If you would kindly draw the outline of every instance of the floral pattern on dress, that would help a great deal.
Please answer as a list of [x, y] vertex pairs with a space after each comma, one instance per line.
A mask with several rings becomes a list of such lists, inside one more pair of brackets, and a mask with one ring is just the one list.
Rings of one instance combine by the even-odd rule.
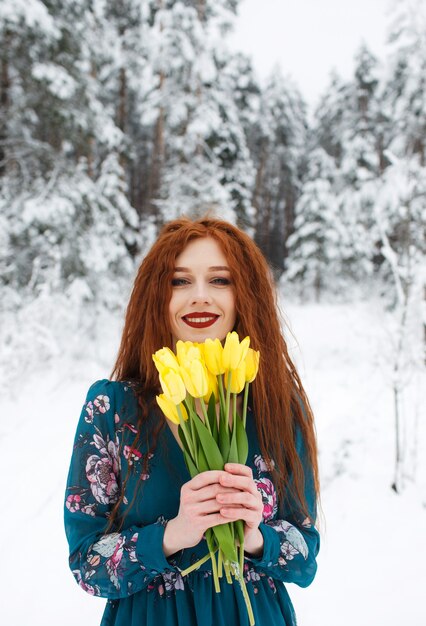
[[270, 478], [270, 474], [266, 463], [261, 455], [255, 455], [254, 460], [254, 464], [257, 469], [258, 478], [254, 478], [258, 491], [262, 494], [263, 508], [263, 521], [265, 522], [273, 519], [276, 515], [278, 510], [276, 493], [274, 485]]
[[[86, 587], [91, 588], [90, 579], [99, 577], [98, 571], [105, 570], [109, 579], [116, 589], [120, 591], [121, 581], [126, 567], [122, 564], [125, 554], [131, 562], [138, 562], [135, 551], [138, 533], [134, 533], [130, 538], [123, 535], [117, 532], [114, 532], [103, 536], [92, 545], [87, 555], [86, 562], [84, 570], [72, 570], [78, 582], [87, 591]], [[92, 590], [88, 591], [92, 595], [100, 595], [100, 590], [93, 586]], [[139, 564], [142, 570], [147, 569], [141, 564]]]
[[270, 587], [274, 593], [276, 593], [276, 589], [274, 581], [272, 577], [268, 576], [263, 572], [258, 571], [252, 566], [246, 562], [244, 565], [244, 578], [246, 583], [250, 583], [253, 589], [253, 593], [256, 594], [259, 592], [259, 583], [262, 579], [266, 578]]
[[117, 476], [120, 469], [120, 461], [118, 452], [119, 446], [118, 434], [116, 433], [115, 441], [109, 440], [109, 435], [104, 439], [100, 430], [95, 426], [96, 433], [93, 436], [93, 440], [90, 444], [96, 447], [100, 454], [92, 454], [87, 459], [85, 469], [92, 493], [96, 501], [102, 504], [113, 504], [118, 500], [119, 494], [119, 489], [117, 481]]
[[101, 595], [100, 589], [98, 585], [91, 585], [83, 581], [82, 577], [81, 576], [80, 570], [71, 570], [74, 575], [76, 579], [79, 586], [90, 595], [97, 596]]
[[[97, 504], [113, 504], [117, 501], [119, 494], [117, 479], [120, 467], [120, 462], [118, 452], [118, 434], [114, 441], [110, 441], [108, 434], [105, 440], [99, 429], [95, 426], [95, 433], [91, 438], [89, 434], [82, 434], [76, 444], [78, 448], [88, 444], [98, 449], [99, 454], [90, 454], [86, 459], [84, 468], [87, 481], [90, 487], [90, 491], [86, 488], [75, 491], [79, 488], [72, 486], [68, 488], [72, 493], [66, 497], [66, 506], [71, 513], [79, 512], [94, 516], [97, 508]], [[91, 494], [95, 500], [95, 503], [89, 501]]]
[[[307, 561], [309, 551], [306, 542], [301, 532], [293, 525], [285, 520], [275, 520], [278, 508], [277, 499], [275, 488], [270, 478], [270, 474], [268, 470], [268, 466], [263, 457], [259, 454], [254, 456], [254, 464], [257, 470], [257, 478], [254, 478], [258, 489], [261, 493], [264, 506], [263, 513], [263, 522], [267, 522], [269, 526], [275, 529], [280, 536], [280, 554], [278, 558], [278, 563], [281, 567], [285, 567], [289, 561], [293, 560], [295, 556], [299, 554]], [[312, 525], [310, 520], [307, 516], [302, 523], [302, 527], [310, 529]], [[271, 460], [273, 467], [275, 463]]]
[[105, 395], [99, 395], [92, 401], [88, 401], [86, 404], [84, 409], [86, 413], [84, 417], [85, 421], [90, 424], [95, 420], [96, 415], [105, 413], [109, 410], [110, 406], [110, 398]]
[[286, 520], [277, 520], [274, 522], [270, 522], [269, 526], [273, 527], [282, 537], [281, 546], [281, 557], [285, 563], [280, 563], [280, 565], [285, 565], [287, 561], [292, 560], [296, 554], [301, 554], [305, 560], [308, 558], [308, 547], [304, 538], [300, 531]]
[[[89, 445], [97, 449], [97, 453], [88, 455], [85, 464], [85, 474], [91, 490], [85, 489], [77, 491], [78, 487], [68, 487], [73, 492], [66, 497], [65, 505], [71, 513], [81, 512], [94, 517], [97, 511], [98, 503], [104, 505], [112, 505], [116, 503], [119, 497], [119, 487], [117, 477], [120, 473], [121, 465], [119, 450], [120, 446], [119, 438], [125, 429], [137, 435], [137, 431], [132, 424], [124, 423], [120, 428], [116, 428], [114, 441], [108, 434], [104, 436], [94, 422], [95, 415], [107, 413], [111, 406], [108, 395], [98, 395], [93, 402], [89, 400], [83, 408], [85, 421], [92, 425], [95, 432], [80, 434], [75, 446], [81, 448]], [[134, 447], [125, 444], [122, 451], [123, 456], [130, 466], [142, 461], [147, 456]], [[149, 472], [140, 473], [141, 480], [148, 480], [150, 476]], [[117, 425], [120, 421], [119, 415], [115, 413], [113, 422]], [[149, 461], [153, 458], [154, 453], [147, 453]], [[128, 505], [128, 499], [124, 495], [123, 504]], [[95, 503], [89, 501], [91, 494], [95, 500]]]

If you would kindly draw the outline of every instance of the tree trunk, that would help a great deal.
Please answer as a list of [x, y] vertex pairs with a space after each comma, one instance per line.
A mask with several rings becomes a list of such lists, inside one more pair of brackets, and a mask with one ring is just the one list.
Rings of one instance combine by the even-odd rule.
[[255, 240], [266, 256], [268, 256], [266, 246], [269, 239], [270, 205], [266, 200], [264, 192], [264, 182], [268, 153], [266, 142], [262, 142], [260, 149], [259, 162], [256, 173], [255, 184], [252, 199], [252, 204], [256, 211], [255, 234]]
[[[164, 108], [160, 106], [154, 130], [153, 147], [149, 177], [148, 182], [147, 199], [148, 213], [155, 216], [157, 225], [159, 225], [160, 217], [155, 201], [159, 197], [161, 186], [161, 180], [165, 157], [165, 148], [164, 131], [165, 121]], [[159, 91], [163, 91], [165, 79], [163, 71], [160, 75]]]
[[6, 172], [6, 149], [5, 145], [8, 135], [7, 128], [7, 124], [9, 104], [9, 93], [10, 87], [9, 66], [8, 55], [7, 53], [10, 48], [10, 36], [8, 32], [5, 31], [2, 48], [2, 55], [0, 61], [0, 176], [4, 176]]
[[[123, 133], [125, 133], [126, 125], [126, 120], [127, 108], [126, 104], [127, 90], [127, 82], [126, 71], [124, 67], [121, 67], [119, 74], [119, 102], [117, 114], [117, 125]], [[123, 37], [124, 33], [120, 33]]]
[[394, 383], [393, 391], [394, 403], [395, 432], [395, 457], [394, 476], [394, 480], [391, 487], [396, 493], [400, 493], [402, 490], [401, 480], [402, 468], [402, 459], [400, 441], [400, 424], [399, 401], [399, 390], [396, 384]]

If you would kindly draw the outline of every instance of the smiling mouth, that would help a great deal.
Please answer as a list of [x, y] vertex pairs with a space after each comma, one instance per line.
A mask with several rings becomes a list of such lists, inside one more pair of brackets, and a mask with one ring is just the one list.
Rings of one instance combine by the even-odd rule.
[[205, 314], [194, 314], [183, 316], [182, 319], [187, 325], [193, 328], [205, 328], [210, 326], [215, 323], [216, 320], [221, 316], [213, 314], [203, 313]]

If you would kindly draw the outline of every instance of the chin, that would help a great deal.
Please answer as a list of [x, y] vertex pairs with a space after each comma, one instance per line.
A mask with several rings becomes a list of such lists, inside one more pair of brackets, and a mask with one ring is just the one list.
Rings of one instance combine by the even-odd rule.
[[181, 336], [182, 341], [190, 341], [196, 343], [203, 343], [207, 339], [211, 339], [213, 340], [217, 338], [222, 342], [225, 338], [227, 333], [224, 333], [219, 331], [209, 330], [206, 329], [198, 332], [186, 332], [182, 333], [182, 338]]

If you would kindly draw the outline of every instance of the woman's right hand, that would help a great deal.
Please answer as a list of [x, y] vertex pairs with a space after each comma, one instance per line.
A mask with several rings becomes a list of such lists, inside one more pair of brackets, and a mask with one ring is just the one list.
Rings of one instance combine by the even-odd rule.
[[178, 515], [167, 523], [164, 534], [163, 543], [163, 549], [166, 557], [182, 549], [192, 547], [199, 543], [207, 529], [217, 525], [226, 523], [230, 521], [219, 513], [221, 507], [216, 498], [218, 493], [234, 492], [239, 490], [232, 488], [227, 488], [220, 484], [219, 478], [227, 472], [219, 470], [203, 471], [181, 487], [180, 505]]

